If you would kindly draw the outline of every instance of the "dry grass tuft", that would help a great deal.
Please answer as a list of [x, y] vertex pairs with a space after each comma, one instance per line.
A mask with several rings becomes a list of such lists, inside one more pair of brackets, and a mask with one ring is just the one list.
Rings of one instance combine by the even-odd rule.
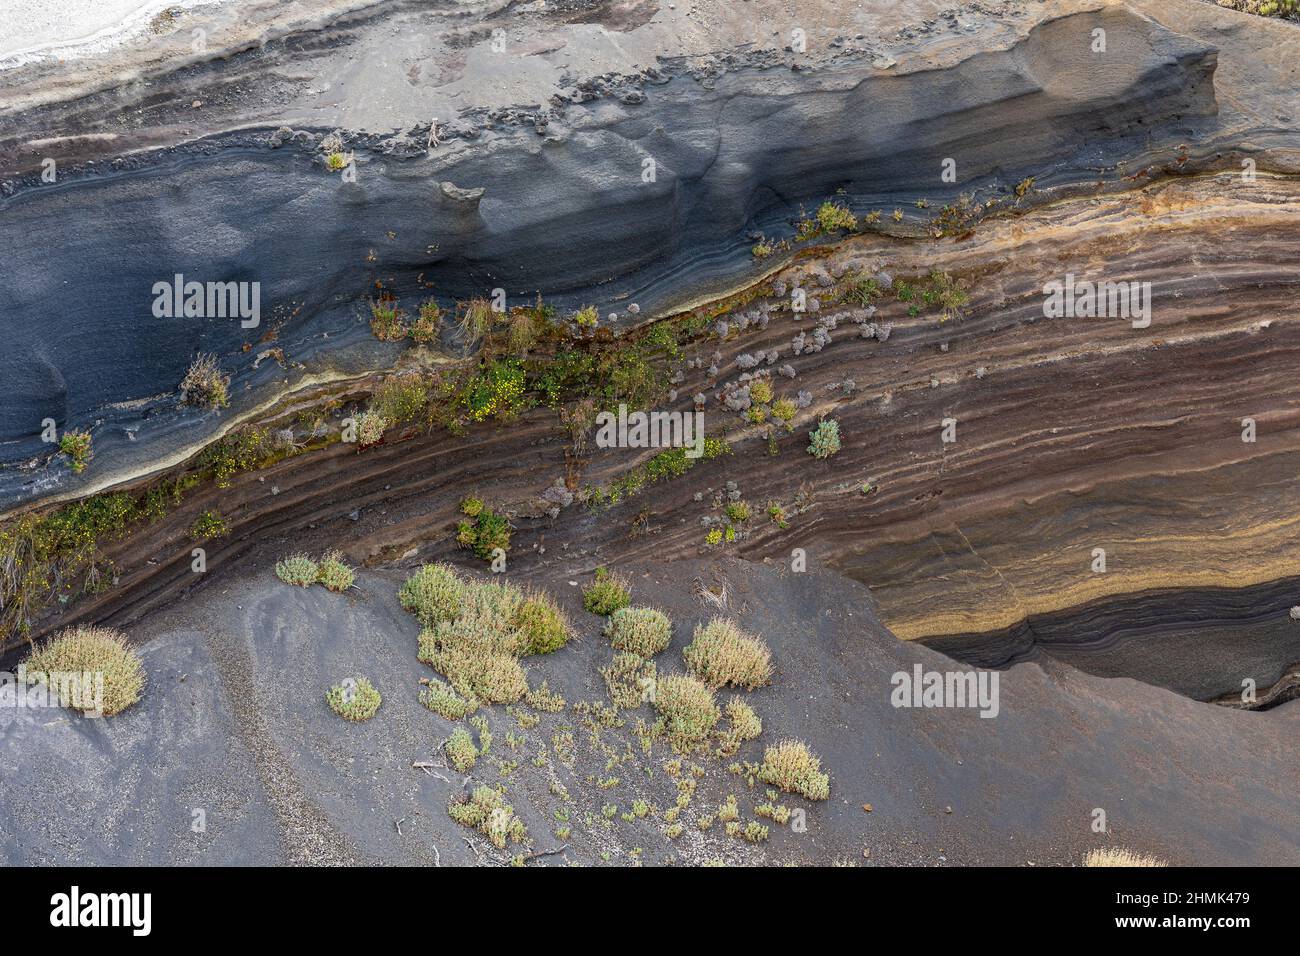
[[457, 303], [460, 314], [458, 328], [464, 347], [470, 349], [487, 335], [499, 319], [489, 301], [481, 298], [476, 298], [464, 303]]
[[1089, 851], [1083, 858], [1083, 866], [1088, 867], [1164, 867], [1168, 865], [1165, 861], [1125, 848], [1103, 848]]
[[[143, 664], [122, 633], [110, 628], [83, 625], [66, 630], [44, 644], [35, 648], [25, 662], [28, 680], [44, 684], [59, 695], [60, 703], [84, 713], [100, 713], [111, 717], [139, 701], [145, 682]], [[102, 701], [95, 702], [100, 674], [102, 677]], [[74, 687], [61, 675], [77, 675]]]
[[191, 364], [180, 386], [182, 404], [211, 409], [221, 408], [228, 404], [228, 393], [229, 377], [222, 374], [216, 356], [208, 353], [200, 353]]

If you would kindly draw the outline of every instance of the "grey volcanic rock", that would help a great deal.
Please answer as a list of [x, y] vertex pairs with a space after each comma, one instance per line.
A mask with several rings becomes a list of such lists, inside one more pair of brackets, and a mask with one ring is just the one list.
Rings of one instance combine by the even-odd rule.
[[[8, 184], [0, 233], [0, 318], [8, 346], [0, 358], [0, 375], [22, 385], [22, 397], [0, 409], [0, 455], [11, 465], [49, 452], [37, 438], [43, 418], [94, 432], [97, 465], [80, 478], [9, 471], [0, 482], [0, 501], [101, 486], [213, 436], [235, 418], [310, 374], [345, 375], [391, 363], [400, 348], [371, 339], [365, 302], [378, 281], [410, 307], [430, 290], [443, 304], [500, 287], [514, 303], [540, 293], [561, 310], [634, 298], [651, 316], [754, 276], [747, 232], [789, 233], [792, 216], [838, 190], [855, 210], [906, 202], [919, 193], [941, 200], [965, 189], [1007, 187], [1028, 174], [1061, 188], [1091, 180], [1098, 148], [1111, 160], [1141, 157], [1154, 143], [1211, 137], [1215, 120], [1215, 49], [1118, 7], [1043, 22], [1008, 49], [974, 53], [948, 67], [882, 75], [853, 59], [798, 73], [738, 69], [702, 82], [686, 74], [661, 81], [635, 106], [602, 98], [555, 112], [542, 138], [529, 129], [498, 129], [472, 142], [390, 152], [353, 143], [355, 181], [323, 169], [319, 152], [292, 139], [273, 149], [264, 133], [215, 134], [196, 143], [134, 156], [117, 171], [86, 164], [47, 185], [31, 174]], [[188, 280], [261, 283], [262, 324], [248, 331], [231, 319], [157, 319], [151, 314], [152, 285], [180, 273]], [[197, 351], [215, 352], [232, 378], [231, 408], [219, 416], [176, 409], [176, 386]], [[252, 361], [259, 337], [272, 332], [290, 367]], [[1093, 28], [1107, 29], [1110, 59], [1088, 52]], [[944, 157], [959, 158], [957, 183], [939, 180]], [[1079, 144], [1077, 129], [1092, 130], [1096, 138]]]

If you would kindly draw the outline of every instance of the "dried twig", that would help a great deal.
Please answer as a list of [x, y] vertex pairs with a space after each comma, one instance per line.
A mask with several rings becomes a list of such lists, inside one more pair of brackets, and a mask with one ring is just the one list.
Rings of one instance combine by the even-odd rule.
[[565, 852], [569, 847], [568, 843], [554, 849], [527, 854], [522, 857], [524, 861], [558, 854]]

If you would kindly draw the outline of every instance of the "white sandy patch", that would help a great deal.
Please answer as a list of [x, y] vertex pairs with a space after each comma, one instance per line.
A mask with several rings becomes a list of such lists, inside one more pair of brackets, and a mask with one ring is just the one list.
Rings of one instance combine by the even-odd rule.
[[8, 67], [51, 57], [71, 58], [91, 55], [120, 45], [147, 34], [151, 19], [164, 10], [174, 8], [186, 9], [217, 3], [223, 0], [0, 0], [0, 67]]

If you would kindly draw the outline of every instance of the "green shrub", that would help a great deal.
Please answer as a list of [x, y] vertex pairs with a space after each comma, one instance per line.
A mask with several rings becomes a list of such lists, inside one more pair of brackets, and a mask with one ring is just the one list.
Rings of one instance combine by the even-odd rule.
[[763, 641], [744, 632], [730, 619], [717, 616], [706, 624], [697, 627], [691, 644], [686, 647], [683, 653], [688, 667], [694, 676], [713, 688], [731, 685], [752, 689], [769, 683], [772, 675], [771, 652]]
[[399, 341], [408, 337], [408, 330], [406, 326], [403, 313], [394, 299], [382, 298], [371, 303], [372, 318], [370, 325], [372, 332], [376, 339], [387, 342]]
[[686, 752], [708, 737], [720, 716], [712, 689], [691, 676], [671, 675], [656, 681], [654, 705], [664, 719], [668, 740], [676, 752]]
[[858, 225], [857, 217], [843, 204], [827, 200], [820, 205], [814, 217], [801, 220], [797, 225], [796, 236], [800, 241], [815, 238], [824, 234], [840, 230], [855, 231]]
[[725, 441], [715, 438], [705, 438], [702, 457], [689, 459], [684, 448], [668, 449], [658, 454], [643, 465], [633, 468], [606, 488], [585, 488], [586, 499], [593, 507], [612, 505], [640, 493], [646, 485], [679, 477], [695, 466], [698, 462], [710, 460], [724, 454], [731, 454], [731, 448]]
[[463, 698], [444, 682], [430, 678], [421, 689], [419, 696], [420, 703], [431, 711], [449, 720], [457, 720], [475, 711], [479, 704], [476, 700]]
[[280, 560], [275, 564], [275, 573], [284, 582], [293, 585], [303, 587], [311, 587], [318, 579], [321, 572], [317, 563], [305, 555], [301, 554], [296, 554]]
[[829, 777], [820, 770], [820, 760], [812, 754], [804, 743], [794, 740], [785, 740], [775, 745], [767, 748], [757, 776], [760, 781], [788, 792], [800, 794], [810, 800], [826, 800], [829, 795]]
[[491, 703], [502, 704], [515, 703], [527, 693], [528, 688], [525, 674], [518, 660], [513, 655], [484, 652], [474, 649], [472, 645], [462, 645], [434, 659], [435, 666], [440, 662], [445, 662], [448, 676], [456, 687], [458, 682], [479, 699]]
[[423, 626], [429, 627], [438, 622], [452, 620], [459, 612], [465, 597], [465, 586], [452, 568], [444, 564], [425, 564], [405, 582], [399, 592], [399, 601], [404, 609], [414, 614]]
[[824, 232], [839, 230], [856, 230], [858, 224], [856, 216], [844, 205], [830, 201], [826, 201], [819, 206], [817, 214], [817, 223]]
[[719, 752], [720, 756], [730, 756], [736, 753], [742, 743], [759, 738], [762, 731], [762, 722], [751, 706], [738, 695], [734, 695], [725, 706], [723, 712], [729, 723], [728, 729], [721, 734]]
[[743, 501], [735, 501], [727, 504], [724, 510], [727, 517], [732, 523], [739, 524], [745, 522], [751, 517], [751, 510], [749, 504]]
[[455, 620], [438, 622], [420, 633], [418, 659], [445, 675], [459, 694], [489, 703], [514, 703], [524, 696], [528, 689], [525, 675], [517, 657], [525, 648], [526, 636], [512, 624], [510, 614], [487, 607], [470, 605]]
[[961, 193], [955, 202], [943, 206], [939, 213], [931, 221], [930, 232], [936, 238], [944, 236], [957, 237], [966, 235], [974, 230], [991, 206], [977, 201], [972, 193]]
[[729, 794], [724, 803], [720, 805], [716, 817], [719, 822], [728, 823], [738, 821], [740, 814], [737, 800], [734, 794]]
[[875, 301], [883, 297], [884, 292], [880, 287], [876, 279], [863, 272], [848, 276], [841, 291], [841, 300], [851, 302], [867, 308]]
[[[528, 693], [527, 679], [517, 657], [527, 654], [548, 653], [562, 647], [570, 637], [572, 627], [556, 604], [545, 593], [524, 594], [508, 583], [463, 581], [447, 565], [425, 565], [407, 580], [398, 594], [403, 607], [417, 616], [424, 627], [418, 638], [418, 659], [442, 673], [465, 702], [514, 703]], [[456, 703], [447, 701], [442, 688], [432, 687], [428, 693], [431, 704], [458, 710]]]
[[342, 559], [342, 554], [337, 551], [329, 551], [323, 556], [319, 566], [318, 579], [327, 589], [337, 593], [342, 593], [353, 585], [355, 578], [355, 573]]
[[823, 419], [810, 433], [810, 440], [808, 448], [809, 453], [819, 459], [826, 459], [839, 452], [841, 447], [838, 422], [834, 419]]
[[733, 695], [724, 708], [724, 714], [731, 723], [737, 734], [743, 740], [750, 740], [755, 739], [762, 733], [762, 722], [748, 703], [738, 695]]
[[378, 387], [371, 397], [369, 408], [371, 413], [377, 415], [391, 425], [405, 423], [418, 417], [427, 403], [427, 387], [421, 375], [415, 371], [390, 376]]
[[508, 519], [483, 505], [474, 519], [459, 522], [457, 526], [457, 541], [459, 545], [472, 551], [477, 557], [490, 561], [495, 557], [494, 553], [498, 548], [503, 552], [508, 552], [513, 528]]
[[602, 568], [598, 568], [595, 573], [595, 581], [583, 591], [584, 609], [599, 615], [606, 616], [621, 608], [627, 607], [630, 603], [630, 591], [625, 579]]
[[68, 457], [70, 466], [72, 472], [78, 474], [84, 470], [89, 460], [93, 457], [92, 448], [92, 436], [88, 431], [68, 430], [60, 438], [59, 445], [60, 451]]
[[389, 421], [379, 414], [369, 411], [364, 411], [355, 416], [356, 444], [362, 449], [376, 444], [382, 440], [385, 432], [390, 425]]
[[528, 655], [550, 653], [563, 647], [569, 641], [571, 630], [568, 619], [551, 598], [544, 593], [539, 592], [528, 595], [519, 605], [514, 615], [514, 623], [524, 634], [526, 639], [523, 653]]
[[[109, 628], [81, 625], [64, 631], [43, 644], [36, 646], [25, 661], [27, 681], [41, 683], [57, 695], [62, 706], [93, 714], [114, 715], [139, 701], [145, 682], [143, 664], [122, 633]], [[97, 701], [99, 676], [102, 675], [102, 699]], [[91, 685], [87, 685], [83, 675], [91, 675]]]
[[419, 344], [428, 344], [436, 342], [439, 338], [442, 324], [442, 310], [434, 299], [429, 299], [420, 305], [418, 317], [409, 330], [410, 337]]
[[604, 630], [614, 648], [646, 658], [650, 658], [667, 648], [671, 640], [671, 621], [666, 615], [656, 609], [645, 607], [626, 607], [615, 610], [608, 618]]
[[564, 710], [566, 702], [562, 696], [551, 692], [545, 679], [539, 687], [529, 691], [525, 697], [525, 702], [534, 709], [551, 713], [557, 713]]
[[482, 784], [469, 797], [450, 804], [448, 811], [451, 818], [461, 825], [475, 829], [482, 833], [499, 849], [504, 850], [509, 842], [524, 843], [528, 838], [525, 826], [515, 814], [512, 807], [506, 804], [502, 793]]
[[231, 486], [231, 480], [237, 473], [255, 468], [274, 450], [268, 428], [247, 427], [235, 430], [210, 446], [199, 456], [199, 465], [202, 470], [210, 472], [217, 487], [225, 489]]
[[954, 279], [946, 273], [934, 269], [927, 278], [927, 286], [922, 293], [922, 299], [929, 306], [938, 306], [941, 310], [940, 322], [960, 317], [962, 307], [969, 301], [968, 293], [960, 287]]
[[[769, 802], [754, 807], [755, 816], [771, 819], [779, 825], [787, 824], [792, 814], [789, 808], [782, 805], [775, 805]], [[776, 791], [768, 790], [769, 799], [775, 799]]]
[[382, 701], [380, 693], [366, 677], [359, 677], [354, 680], [331, 687], [325, 696], [330, 707], [338, 716], [351, 721], [364, 721], [373, 717], [377, 712]]
[[191, 526], [190, 533], [191, 538], [202, 541], [217, 537], [228, 535], [229, 529], [223, 517], [217, 512], [209, 510], [201, 513], [195, 520]]
[[503, 358], [488, 363], [471, 378], [461, 394], [461, 403], [471, 421], [481, 422], [493, 417], [509, 422], [524, 406], [524, 398], [526, 387], [525, 373], [519, 360]]
[[446, 742], [445, 748], [447, 756], [456, 770], [462, 773], [467, 772], [473, 768], [477, 760], [479, 754], [470, 733], [462, 727], [457, 727]]

